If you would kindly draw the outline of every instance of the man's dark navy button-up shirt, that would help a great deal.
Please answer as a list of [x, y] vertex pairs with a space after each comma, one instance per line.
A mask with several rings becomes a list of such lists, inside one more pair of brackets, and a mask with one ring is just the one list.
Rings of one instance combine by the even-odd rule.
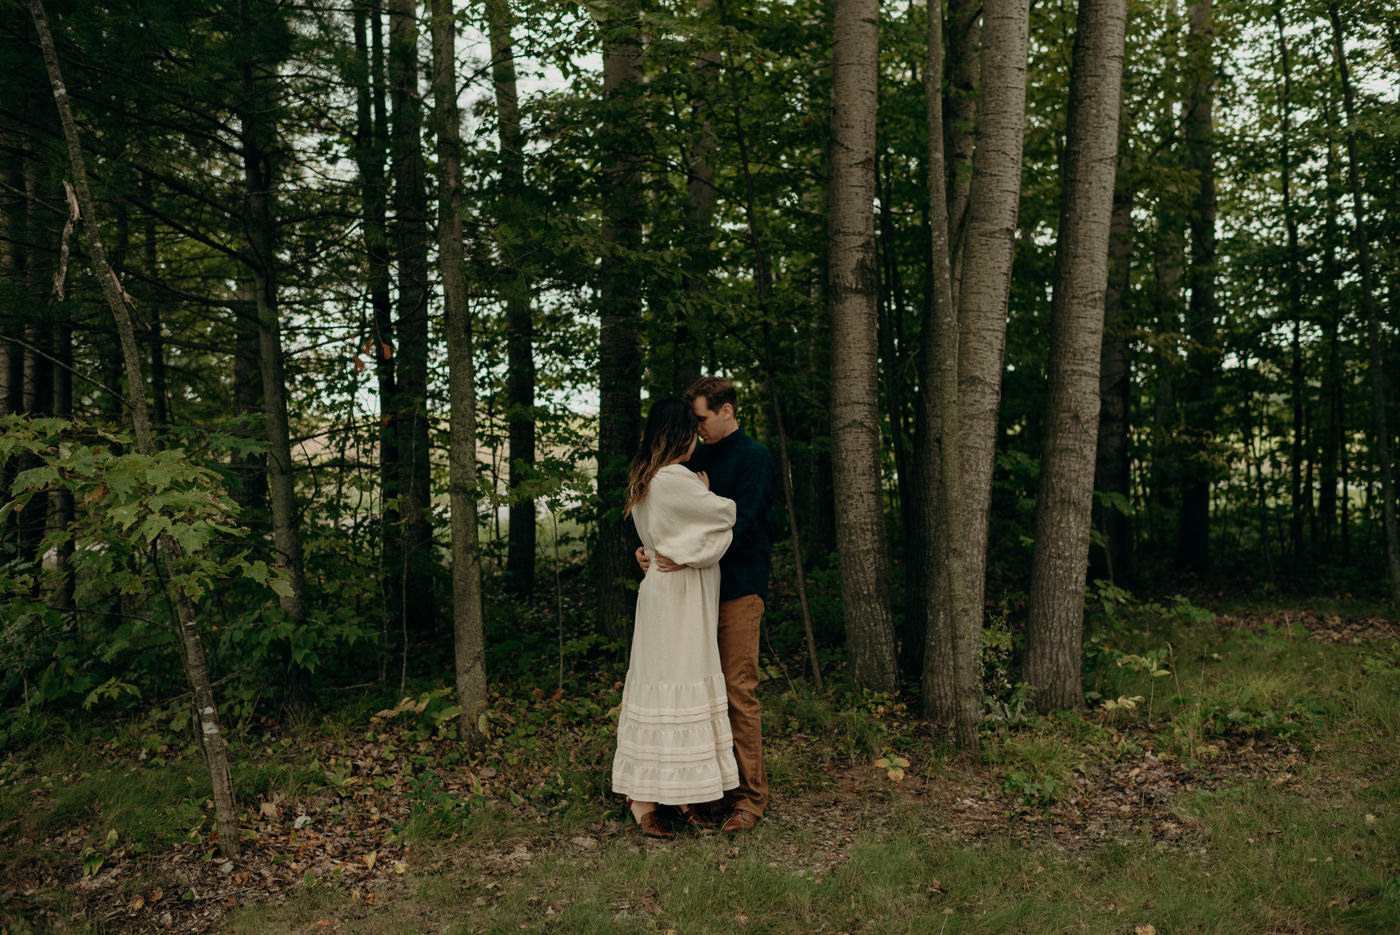
[[731, 600], [753, 594], [767, 600], [772, 542], [771, 533], [771, 504], [777, 480], [777, 474], [773, 459], [765, 447], [739, 428], [718, 442], [698, 446], [686, 466], [693, 471], [706, 471], [712, 492], [736, 502], [737, 509], [732, 543], [720, 562], [721, 576], [720, 600]]

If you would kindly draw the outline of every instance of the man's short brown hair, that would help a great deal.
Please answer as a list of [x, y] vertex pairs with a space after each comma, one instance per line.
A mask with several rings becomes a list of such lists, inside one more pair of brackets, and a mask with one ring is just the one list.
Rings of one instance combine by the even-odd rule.
[[697, 380], [685, 391], [684, 400], [691, 404], [696, 398], [703, 397], [707, 400], [707, 407], [711, 412], [716, 411], [727, 403], [737, 412], [737, 397], [732, 380], [718, 376], [705, 376]]

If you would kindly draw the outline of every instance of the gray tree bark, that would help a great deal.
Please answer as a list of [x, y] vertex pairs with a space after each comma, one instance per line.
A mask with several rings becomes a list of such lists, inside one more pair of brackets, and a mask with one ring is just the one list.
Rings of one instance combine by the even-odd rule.
[[878, 10], [876, 0], [836, 0], [834, 9], [833, 99], [829, 198], [828, 273], [832, 323], [831, 400], [836, 534], [844, 619], [853, 675], [862, 688], [892, 691], [898, 682], [888, 581], [888, 560], [881, 489], [877, 374], [876, 283], [873, 200], [874, 196], [878, 57]]
[[959, 327], [958, 377], [960, 426], [957, 442], [962, 481], [959, 526], [967, 558], [961, 580], [951, 583], [965, 592], [958, 599], [968, 616], [951, 621], [955, 657], [958, 734], [965, 744], [975, 737], [980, 709], [980, 655], [989, 513], [1007, 316], [1019, 194], [1024, 125], [1029, 16], [1029, 0], [989, 0], [984, 4], [982, 61], [977, 112], [977, 131], [958, 305]]
[[477, 522], [474, 366], [472, 356], [472, 328], [465, 277], [459, 117], [455, 55], [455, 23], [452, 0], [432, 0], [433, 93], [437, 125], [437, 170], [439, 190], [439, 258], [448, 336], [450, 415], [449, 471], [455, 680], [464, 734], [477, 735], [477, 718], [486, 702], [482, 584]]
[[1035, 703], [1043, 710], [1080, 708], [1083, 704], [1080, 670], [1085, 583], [1091, 522], [1097, 429], [1100, 409], [1099, 370], [1108, 268], [1109, 226], [1113, 203], [1127, 0], [1080, 0], [1072, 59], [1061, 207], [1052, 303], [1051, 348], [1043, 453], [1037, 507], [1024, 673], [1025, 680], [1036, 689]]
[[965, 589], [950, 587], [950, 582], [964, 580], [966, 560], [958, 506], [962, 496], [962, 478], [955, 440], [959, 435], [958, 375], [959, 329], [953, 293], [952, 249], [945, 154], [944, 102], [942, 98], [943, 34], [941, 17], [934, 12], [927, 18], [925, 84], [928, 148], [930, 303], [921, 328], [920, 373], [921, 398], [916, 420], [914, 457], [920, 474], [913, 506], [918, 516], [920, 553], [912, 557], [911, 566], [923, 585], [917, 590], [926, 624], [921, 676], [922, 712], [926, 718], [945, 724], [959, 724], [958, 740], [968, 749], [976, 747], [975, 721], [958, 719], [957, 666], [951, 621], [969, 618]]
[[[87, 181], [86, 166], [48, 20], [41, 0], [26, 0], [26, 6], [34, 21], [63, 130], [76, 197], [80, 205], [91, 262], [107, 303], [115, 319], [131, 394], [129, 398], [138, 450], [146, 456], [155, 455], [156, 449], [144, 393], [140, 357], [129, 307], [130, 299], [120, 285], [105, 255]], [[193, 602], [179, 589], [172, 590], [177, 619], [177, 631], [185, 673], [193, 695], [199, 723], [199, 736], [211, 782], [221, 853], [228, 857], [237, 856], [240, 846], [235, 799], [225, 741], [222, 735]], [[161, 534], [156, 543], [165, 568], [181, 560], [181, 549], [168, 534]]]
[[945, 91], [943, 95], [942, 133], [945, 156], [949, 249], [952, 274], [952, 300], [958, 302], [971, 185], [980, 66], [981, 18], [983, 4], [978, 0], [948, 0], [947, 9]]

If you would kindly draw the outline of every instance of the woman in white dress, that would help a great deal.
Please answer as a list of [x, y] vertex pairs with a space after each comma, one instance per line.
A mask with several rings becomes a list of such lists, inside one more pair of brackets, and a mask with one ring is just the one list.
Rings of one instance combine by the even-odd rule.
[[[731, 542], [736, 504], [709, 491], [707, 477], [684, 468], [696, 445], [697, 420], [690, 406], [678, 399], [662, 399], [653, 404], [646, 421], [641, 446], [631, 465], [626, 505], [651, 562], [638, 591], [633, 639], [618, 723], [618, 742], [612, 770], [612, 789], [626, 796], [633, 815], [645, 835], [664, 838], [675, 837], [656, 817], [657, 804], [682, 806], [711, 801], [739, 784], [717, 642], [720, 572], [717, 564]], [[654, 557], [659, 553], [686, 567], [661, 573]]]

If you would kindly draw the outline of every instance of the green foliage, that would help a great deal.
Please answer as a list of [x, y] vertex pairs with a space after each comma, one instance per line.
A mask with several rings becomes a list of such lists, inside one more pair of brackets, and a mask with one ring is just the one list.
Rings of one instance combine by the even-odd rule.
[[[289, 587], [286, 572], [241, 543], [249, 531], [238, 523], [238, 506], [223, 488], [221, 473], [186, 450], [168, 448], [148, 457], [131, 450], [130, 438], [115, 429], [56, 419], [31, 420], [9, 415], [0, 420], [0, 464], [32, 464], [16, 474], [0, 514], [19, 512], [35, 496], [63, 491], [76, 508], [70, 525], [49, 530], [38, 547], [39, 556], [61, 556], [59, 567], [12, 558], [0, 575], [0, 591], [9, 601], [3, 619], [6, 636], [0, 655], [0, 704], [16, 712], [4, 733], [17, 740], [39, 708], [80, 703], [85, 709], [120, 708], [148, 703], [183, 681], [173, 643], [170, 597], [177, 591], [198, 605], [205, 632], [213, 666], [228, 659], [240, 677], [222, 691], [235, 717], [249, 717], [267, 693], [266, 667], [280, 663], [280, 645], [289, 645], [293, 660], [314, 672], [327, 649], [353, 645], [371, 635], [343, 606], [312, 612], [312, 625], [294, 630], [271, 603]], [[165, 534], [180, 547], [175, 564], [164, 564], [155, 544]], [[71, 609], [54, 598], [71, 586]], [[168, 723], [185, 723], [184, 709], [179, 710]], [[207, 439], [196, 447], [209, 455]]]

